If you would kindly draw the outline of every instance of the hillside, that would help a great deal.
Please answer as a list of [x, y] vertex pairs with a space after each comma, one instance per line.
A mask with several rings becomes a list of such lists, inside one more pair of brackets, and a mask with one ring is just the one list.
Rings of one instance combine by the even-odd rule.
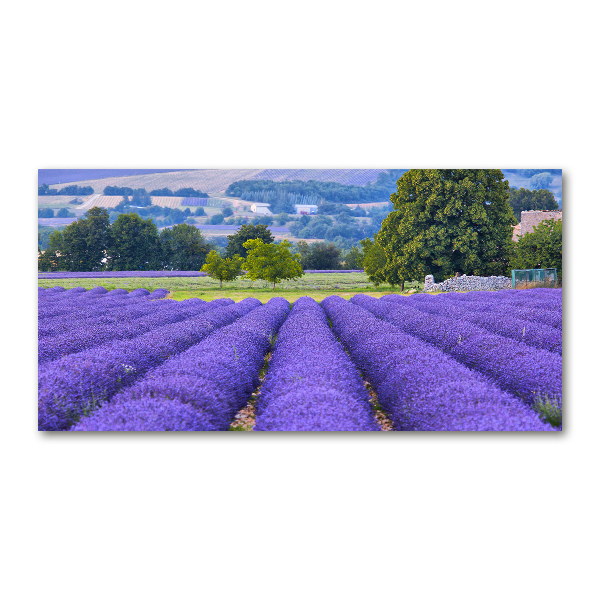
[[[227, 169], [200, 169], [196, 170], [185, 170], [169, 172], [107, 177], [99, 179], [88, 179], [75, 182], [81, 186], [91, 186], [96, 193], [101, 193], [106, 186], [115, 186], [137, 188], [144, 188], [149, 191], [166, 187], [175, 190], [186, 187], [192, 187], [210, 194], [221, 194], [233, 182], [245, 179], [271, 179], [275, 181], [286, 181], [295, 179], [305, 181], [312, 179], [319, 181], [331, 181], [343, 184], [364, 185], [377, 179], [377, 175], [386, 169]], [[51, 188], [59, 189], [64, 184], [52, 184]]]

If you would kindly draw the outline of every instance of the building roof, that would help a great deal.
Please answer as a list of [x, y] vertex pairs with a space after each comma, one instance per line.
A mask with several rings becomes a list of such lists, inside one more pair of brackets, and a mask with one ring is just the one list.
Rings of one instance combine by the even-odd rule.
[[251, 204], [254, 206], [267, 207], [271, 206], [270, 205], [269, 203], [260, 203], [256, 202]]

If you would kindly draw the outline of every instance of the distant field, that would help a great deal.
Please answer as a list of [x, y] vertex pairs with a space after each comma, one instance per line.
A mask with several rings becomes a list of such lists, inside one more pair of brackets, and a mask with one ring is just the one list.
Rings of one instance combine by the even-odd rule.
[[[271, 179], [277, 181], [299, 180], [306, 181], [313, 179], [320, 181], [330, 181], [346, 184], [363, 185], [376, 180], [377, 175], [385, 169], [203, 169], [180, 171], [88, 179], [76, 182], [81, 186], [92, 186], [96, 193], [101, 193], [106, 186], [126, 186], [134, 188], [144, 187], [147, 191], [167, 187], [174, 191], [183, 187], [192, 187], [210, 194], [223, 193], [232, 182], [245, 179]], [[60, 188], [63, 184], [53, 184], [52, 188]]]
[[38, 185], [46, 184], [50, 185], [55, 184], [62, 184], [73, 183], [86, 180], [104, 178], [114, 176], [127, 176], [176, 171], [180, 171], [183, 169], [38, 169]]
[[[129, 290], [143, 288], [152, 291], [161, 287], [170, 290], [172, 298], [179, 300], [196, 297], [208, 300], [219, 298], [231, 298], [237, 301], [247, 297], [257, 298], [263, 302], [276, 295], [292, 301], [302, 296], [310, 296], [319, 301], [332, 294], [349, 297], [359, 293], [366, 293], [377, 297], [389, 293], [397, 293], [398, 289], [390, 286], [380, 286], [376, 288], [363, 273], [308, 274], [296, 281], [283, 282], [276, 285], [275, 292], [268, 282], [246, 280], [241, 278], [233, 282], [223, 282], [223, 287], [219, 289], [219, 282], [208, 277], [138, 278], [78, 279], [38, 280], [38, 286], [47, 288], [60, 286], [66, 289], [79, 286], [89, 289], [100, 286], [110, 290], [119, 288]], [[407, 284], [406, 289], [415, 288], [422, 289], [422, 283]]]

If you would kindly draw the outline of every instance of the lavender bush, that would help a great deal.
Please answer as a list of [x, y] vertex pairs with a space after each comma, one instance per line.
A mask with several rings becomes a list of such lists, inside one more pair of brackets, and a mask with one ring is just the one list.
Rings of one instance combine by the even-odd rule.
[[553, 428], [542, 422], [536, 413], [517, 399], [501, 390], [484, 377], [464, 367], [437, 349], [401, 331], [398, 327], [378, 319], [364, 308], [331, 295], [322, 302], [333, 329], [375, 390], [381, 403], [393, 422], [395, 429], [406, 430], [442, 430], [549, 431]]
[[[189, 427], [198, 430], [227, 430], [237, 411], [246, 405], [254, 389], [258, 384], [258, 376], [264, 361], [264, 357], [271, 346], [271, 340], [289, 312], [289, 303], [281, 298], [273, 298], [266, 304], [251, 311], [232, 324], [213, 333], [203, 341], [147, 373], [144, 378], [115, 396], [112, 401], [82, 420], [73, 430], [127, 430], [140, 427], [144, 422], [155, 428], [162, 426], [171, 428], [171, 411], [161, 408], [158, 417], [149, 408], [149, 402], [155, 407], [175, 404], [179, 416], [180, 406], [186, 406], [195, 416]], [[169, 418], [162, 416], [165, 411]]]
[[352, 302], [367, 309], [378, 318], [396, 325], [399, 329], [440, 349], [462, 364], [485, 375], [503, 389], [530, 404], [534, 403], [540, 394], [545, 394], [562, 406], [562, 361], [559, 355], [537, 348], [532, 348], [520, 342], [489, 333], [465, 320], [458, 320], [425, 313], [411, 307], [408, 302], [393, 303], [385, 300], [379, 300], [363, 295], [353, 297]]
[[211, 333], [235, 320], [261, 304], [257, 299], [247, 299], [238, 303], [221, 306], [180, 322], [159, 327], [133, 339], [114, 342], [42, 365], [38, 375], [38, 430], [62, 430], [67, 429], [85, 415], [113, 396], [117, 391], [131, 384], [146, 372], [201, 341]]
[[323, 309], [311, 297], [302, 297], [295, 302], [291, 313], [280, 330], [259, 399], [255, 431], [336, 431], [340, 430], [363, 431], [379, 429], [373, 417], [366, 391], [359, 373], [330, 329]]

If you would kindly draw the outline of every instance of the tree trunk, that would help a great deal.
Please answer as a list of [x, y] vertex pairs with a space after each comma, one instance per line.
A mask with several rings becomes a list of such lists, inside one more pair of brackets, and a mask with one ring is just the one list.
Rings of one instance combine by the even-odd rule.
[[275, 288], [275, 281], [273, 284], [273, 291]]
[[400, 288], [402, 294], [404, 291], [404, 281], [402, 281], [400, 285]]
[[222, 278], [220, 281], [220, 288], [222, 288]]

